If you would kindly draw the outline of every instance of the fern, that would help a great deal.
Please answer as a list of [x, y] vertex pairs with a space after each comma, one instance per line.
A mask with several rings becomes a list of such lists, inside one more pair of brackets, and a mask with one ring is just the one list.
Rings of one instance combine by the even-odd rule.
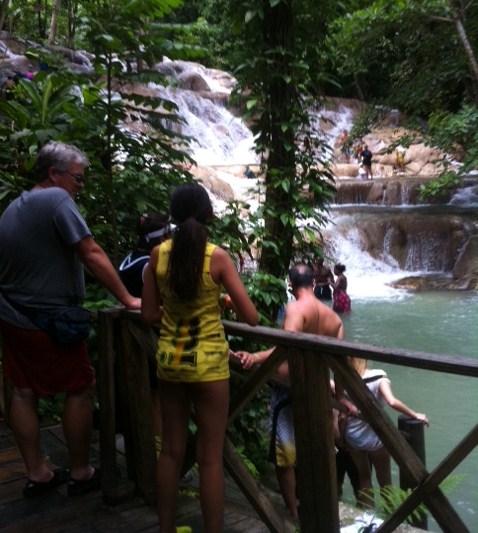
[[[379, 509], [378, 513], [385, 519], [393, 513], [412, 493], [414, 489], [403, 489], [399, 487], [391, 485], [380, 489], [376, 488], [370, 490], [373, 494], [374, 500], [378, 502], [377, 508]], [[439, 486], [442, 491], [447, 494], [456, 489], [466, 476], [466, 474], [454, 474], [447, 477]], [[420, 504], [407, 518], [407, 522], [411, 523], [415, 520], [419, 520], [430, 513], [424, 504]]]

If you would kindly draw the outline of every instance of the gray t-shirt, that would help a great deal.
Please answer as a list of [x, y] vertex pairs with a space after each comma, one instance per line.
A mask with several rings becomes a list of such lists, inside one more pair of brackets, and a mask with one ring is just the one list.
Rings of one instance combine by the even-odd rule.
[[0, 219], [0, 319], [21, 327], [35, 329], [31, 322], [15, 310], [2, 295], [19, 304], [27, 307], [43, 309], [59, 306], [79, 304], [83, 301], [85, 289], [83, 266], [72, 245], [92, 234], [73, 200], [65, 190], [57, 187], [37, 189], [23, 193], [7, 207]]

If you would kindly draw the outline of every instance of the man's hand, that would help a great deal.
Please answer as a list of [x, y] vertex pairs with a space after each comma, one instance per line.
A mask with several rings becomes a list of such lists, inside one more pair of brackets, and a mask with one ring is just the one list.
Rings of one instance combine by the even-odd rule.
[[239, 360], [242, 366], [245, 370], [249, 370], [260, 362], [258, 354], [243, 351], [235, 352], [235, 357]]
[[128, 301], [123, 302], [126, 308], [126, 309], [133, 310], [139, 310], [141, 307], [141, 299], [136, 297], [131, 296], [126, 300]]

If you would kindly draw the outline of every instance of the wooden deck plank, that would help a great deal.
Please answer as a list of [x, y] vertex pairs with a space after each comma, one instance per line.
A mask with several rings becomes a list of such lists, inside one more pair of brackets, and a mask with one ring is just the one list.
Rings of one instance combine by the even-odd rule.
[[[140, 532], [144, 533], [157, 532], [158, 528], [157, 512], [154, 505], [146, 505], [141, 497], [135, 497], [114, 506], [106, 505], [101, 492], [97, 491], [85, 495], [73, 497], [68, 496], [66, 484], [53, 489], [43, 496], [31, 499], [23, 498], [22, 491], [26, 483], [25, 470], [18, 450], [11, 447], [9, 431], [2, 427], [0, 431], [5, 449], [0, 450], [0, 471], [5, 480], [0, 482], [0, 530], [4, 533], [81, 533]], [[245, 501], [240, 502], [241, 496], [235, 484], [228, 479], [226, 492], [236, 501], [227, 503], [225, 517], [225, 530], [229, 533], [263, 533], [267, 530], [253, 510]], [[180, 494], [177, 518], [177, 524], [188, 525], [193, 528], [194, 533], [201, 533], [203, 529], [199, 500], [197, 496], [197, 477], [195, 477], [188, 492]], [[61, 465], [67, 464], [68, 457], [63, 433], [59, 425], [42, 429], [42, 446], [52, 464]], [[118, 452], [118, 468], [119, 484], [127, 474], [123, 455]], [[97, 443], [92, 443], [91, 454], [93, 464], [99, 464], [99, 452]]]
[[[157, 514], [154, 506], [145, 504], [139, 496], [129, 499], [114, 506], [105, 505], [102, 493], [97, 491], [81, 496], [73, 497], [67, 496], [67, 486], [63, 485], [38, 498], [30, 499], [23, 498], [22, 491], [26, 481], [24, 473], [15, 479], [0, 484], [0, 529], [2, 533], [110, 533], [114, 532], [137, 533], [157, 533], [158, 527]], [[230, 477], [226, 477], [225, 533], [264, 533], [268, 531]], [[197, 490], [197, 475], [193, 481], [182, 487], [190, 489], [180, 494], [176, 523], [192, 527], [194, 533], [204, 533]], [[63, 458], [66, 451], [62, 449], [63, 438], [61, 428], [56, 426], [42, 430], [43, 443], [53, 461], [57, 464], [63, 464], [57, 457]], [[123, 455], [118, 451], [119, 483], [123, 482], [126, 470]], [[276, 503], [279, 512], [287, 515], [281, 499], [277, 492], [269, 494]], [[95, 443], [91, 449], [93, 461], [97, 461], [99, 453], [98, 447]], [[15, 455], [9, 443], [3, 457], [10, 458]], [[397, 531], [418, 531], [400, 527]], [[4, 468], [0, 460], [0, 471]], [[3, 429], [0, 423], [0, 435]], [[3, 443], [8, 443], [8, 437]]]

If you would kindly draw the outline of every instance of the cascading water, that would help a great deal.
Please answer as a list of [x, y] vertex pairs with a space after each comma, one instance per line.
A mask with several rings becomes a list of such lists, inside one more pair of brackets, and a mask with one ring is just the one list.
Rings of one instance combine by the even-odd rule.
[[195, 91], [175, 85], [166, 87], [152, 83], [148, 87], [158, 96], [174, 102], [178, 106], [179, 114], [184, 122], [180, 127], [180, 133], [193, 139], [190, 147], [192, 156], [199, 166], [245, 165], [258, 163], [258, 156], [253, 152], [254, 140], [251, 132], [240, 119], [234, 116], [223, 104], [224, 99], [230, 95], [234, 80], [229, 76], [229, 83], [221, 84], [213, 75], [218, 71], [211, 71], [197, 64], [180, 61], [172, 61], [166, 60], [158, 66], [158, 70], [165, 71], [184, 85], [192, 84], [191, 80], [200, 80], [201, 91]]
[[208, 99], [203, 98], [191, 91], [178, 90], [170, 87], [166, 88], [158, 86], [154, 87], [162, 97], [172, 100], [178, 105], [180, 115], [186, 123], [181, 128], [180, 133], [194, 139], [191, 145], [192, 156], [199, 166], [227, 165], [242, 164], [251, 164], [256, 162], [257, 158], [252, 152], [253, 142], [252, 134], [242, 122], [231, 114], [226, 108], [215, 103]]
[[353, 218], [345, 216], [334, 219], [324, 232], [324, 238], [327, 243], [325, 250], [326, 255], [330, 258], [331, 263], [341, 263], [345, 265], [349, 286], [348, 292], [353, 300], [357, 298], [397, 298], [406, 296], [406, 292], [392, 288], [390, 283], [399, 279], [405, 275], [404, 271], [399, 268], [396, 261], [384, 251], [381, 258], [374, 259], [364, 248], [363, 240]]
[[[374, 212], [379, 206], [367, 206], [367, 196], [360, 180], [348, 180], [348, 187], [356, 188], [355, 199], [362, 204], [364, 209], [371, 209], [371, 213], [346, 214], [339, 209], [346, 206], [331, 206], [332, 225], [324, 231], [327, 255], [331, 262], [340, 262], [346, 264], [351, 296], [357, 297], [374, 295], [403, 296], [403, 291], [391, 288], [388, 284], [410, 275], [420, 276], [425, 273], [450, 272], [452, 267], [451, 257], [456, 254], [457, 245], [455, 237], [448, 238], [446, 229], [442, 229], [438, 237], [434, 236], [435, 226], [430, 229], [417, 213], [398, 212], [391, 217], [388, 213], [390, 200], [393, 196], [395, 205], [407, 206], [413, 194], [413, 184], [404, 177], [385, 188], [381, 201], [383, 212]], [[224, 106], [225, 97], [230, 93], [234, 80], [229, 77], [229, 84], [218, 83], [214, 73], [192, 63], [164, 61], [158, 68], [179, 80], [176, 86], [164, 88], [150, 83], [150, 90], [157, 95], [175, 102], [185, 122], [180, 132], [195, 139], [191, 145], [191, 154], [200, 167], [214, 168], [216, 176], [230, 184], [237, 197], [249, 201], [253, 210], [259, 198], [247, 192], [248, 186], [257, 184], [255, 180], [243, 180], [242, 173], [245, 165], [257, 163], [257, 155], [252, 151], [253, 137], [248, 128]], [[345, 104], [336, 102], [315, 115], [315, 125], [321, 129], [325, 140], [337, 156], [337, 138], [345, 130], [350, 131], [354, 118], [354, 111]], [[224, 207], [223, 199], [215, 199], [216, 210]], [[374, 145], [376, 149], [384, 143], [378, 139]], [[235, 170], [228, 175], [227, 166], [234, 166]], [[448, 243], [443, 244], [443, 239], [448, 239]], [[194, 84], [197, 90], [190, 90]]]

